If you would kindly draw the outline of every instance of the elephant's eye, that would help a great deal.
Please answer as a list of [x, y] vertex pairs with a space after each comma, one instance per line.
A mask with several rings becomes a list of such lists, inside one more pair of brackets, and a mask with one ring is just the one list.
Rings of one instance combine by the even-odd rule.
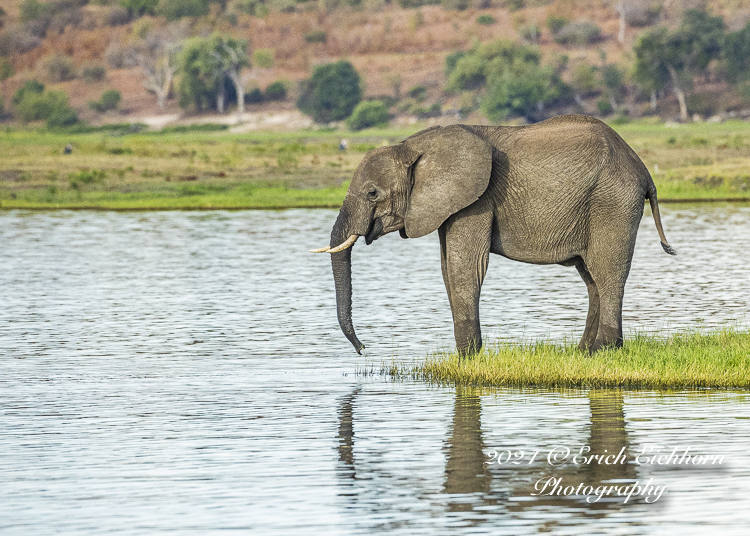
[[370, 200], [374, 200], [377, 199], [378, 195], [378, 193], [377, 189], [373, 188], [372, 188], [367, 191], [367, 196]]

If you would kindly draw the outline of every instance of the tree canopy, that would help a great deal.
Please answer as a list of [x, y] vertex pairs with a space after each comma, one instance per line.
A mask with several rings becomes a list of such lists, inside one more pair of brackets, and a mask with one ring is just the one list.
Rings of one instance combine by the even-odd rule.
[[686, 11], [679, 27], [673, 31], [660, 27], [649, 30], [640, 36], [634, 47], [636, 59], [634, 76], [644, 88], [655, 92], [669, 85], [678, 98], [682, 120], [687, 120], [688, 113], [685, 95], [690, 88], [695, 77], [704, 73], [710, 61], [720, 56], [722, 44], [724, 40], [724, 22], [721, 16], [713, 16], [702, 10], [691, 9]]
[[236, 101], [241, 108], [245, 102], [239, 76], [243, 67], [250, 66], [246, 50], [247, 42], [224, 34], [215, 33], [210, 36], [192, 38], [185, 43], [181, 58], [181, 78], [178, 90], [180, 106], [197, 110], [215, 109], [222, 114], [226, 105]]
[[304, 81], [301, 86], [301, 93], [297, 103], [299, 109], [312, 117], [318, 123], [326, 123], [345, 119], [351, 115], [353, 110], [362, 99], [363, 91], [360, 77], [353, 65], [346, 60], [333, 63], [325, 64], [315, 67], [311, 79]]
[[553, 68], [541, 64], [541, 53], [537, 47], [520, 45], [511, 41], [501, 39], [481, 45], [476, 45], [470, 50], [461, 54], [456, 54], [446, 60], [447, 91], [461, 91], [484, 90], [485, 94], [481, 99], [480, 107], [485, 115], [493, 121], [500, 121], [510, 113], [515, 113], [533, 120], [539, 119], [544, 106], [559, 97], [562, 85]]

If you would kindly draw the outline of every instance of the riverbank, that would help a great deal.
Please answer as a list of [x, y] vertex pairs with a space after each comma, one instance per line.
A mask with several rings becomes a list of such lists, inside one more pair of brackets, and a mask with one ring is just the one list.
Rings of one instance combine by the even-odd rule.
[[577, 350], [576, 345], [559, 345], [547, 343], [520, 345], [501, 343], [486, 348], [477, 356], [459, 361], [457, 354], [437, 354], [416, 365], [394, 364], [389, 371], [393, 377], [405, 377], [441, 384], [461, 384], [495, 386], [527, 386], [551, 388], [599, 388], [612, 387], [650, 389], [695, 388], [750, 388], [750, 331], [726, 330], [712, 333], [684, 332], [663, 337], [640, 335], [627, 339], [622, 349], [600, 351], [592, 356]]
[[[407, 129], [369, 130], [355, 133], [331, 130], [304, 129], [289, 133], [267, 132], [230, 133], [225, 126], [207, 124], [148, 132], [138, 125], [116, 125], [81, 131], [55, 132], [28, 129], [8, 130], [0, 136], [0, 209], [196, 210], [231, 209], [327, 208], [339, 207], [355, 169], [367, 151], [378, 146], [397, 143], [426, 125], [416, 125]], [[662, 202], [750, 201], [750, 123], [668, 125], [643, 122], [614, 126], [650, 168]], [[348, 149], [339, 150], [341, 138], [348, 139]]]

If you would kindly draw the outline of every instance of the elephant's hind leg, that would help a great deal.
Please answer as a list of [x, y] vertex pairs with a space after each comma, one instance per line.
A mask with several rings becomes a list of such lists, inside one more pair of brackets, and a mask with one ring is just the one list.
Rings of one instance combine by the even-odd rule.
[[487, 270], [490, 248], [493, 215], [491, 211], [484, 211], [479, 204], [468, 207], [449, 218], [439, 229], [441, 248], [441, 261], [443, 276], [451, 307], [454, 325], [454, 334], [459, 355], [465, 356], [481, 350], [482, 341], [479, 317], [479, 302], [481, 287]]
[[575, 265], [587, 288], [589, 299], [589, 305], [585, 329], [579, 345], [579, 349], [585, 351], [593, 348], [598, 334], [600, 319], [600, 300], [598, 290], [594, 281], [583, 260], [579, 259]]
[[587, 258], [585, 262], [597, 289], [599, 297], [599, 328], [594, 342], [590, 347], [590, 351], [594, 352], [605, 347], [621, 347], [623, 343], [622, 316], [622, 309], [625, 284], [629, 273], [633, 251], [634, 240], [629, 242], [624, 240], [616, 246], [611, 246], [606, 253]]

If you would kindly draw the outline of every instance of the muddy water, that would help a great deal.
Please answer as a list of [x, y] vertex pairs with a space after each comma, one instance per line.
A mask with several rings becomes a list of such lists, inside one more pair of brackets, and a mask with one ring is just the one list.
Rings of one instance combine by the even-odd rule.
[[[450, 313], [440, 274], [437, 237], [405, 241], [393, 235], [354, 250], [354, 323], [369, 355], [358, 357], [337, 327], [329, 260], [305, 252], [326, 242], [335, 211], [182, 213], [0, 212], [0, 532], [11, 534], [84, 533], [153, 534], [157, 533], [360, 534], [529, 533], [592, 534], [743, 534], [750, 521], [750, 456], [747, 452], [750, 412], [747, 392], [560, 391], [439, 387], [355, 374], [367, 363], [378, 364], [394, 355], [410, 359], [452, 344]], [[750, 324], [750, 206], [663, 206], [665, 229], [679, 256], [663, 254], [650, 217], [643, 221], [624, 304], [625, 332]], [[493, 256], [481, 301], [483, 332], [491, 338], [576, 340], [586, 315], [586, 291], [574, 268], [526, 266]], [[636, 483], [666, 488], [654, 503], [638, 497], [584, 495], [585, 489]], [[626, 464], [575, 463], [572, 458], [584, 445], [594, 453], [624, 453]], [[680, 464], [666, 458], [674, 448], [723, 463]], [[546, 495], [549, 479], [562, 479], [559, 494]], [[668, 463], [646, 463], [658, 451]], [[560, 462], [553, 457], [566, 448], [572, 453]]]

